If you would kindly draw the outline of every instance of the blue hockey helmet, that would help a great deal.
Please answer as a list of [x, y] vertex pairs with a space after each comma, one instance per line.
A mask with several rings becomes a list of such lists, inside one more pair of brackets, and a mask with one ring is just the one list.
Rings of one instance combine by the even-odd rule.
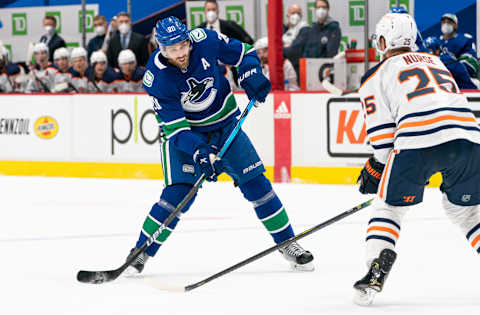
[[408, 14], [408, 12], [404, 7], [400, 6], [396, 7], [392, 7], [390, 10], [390, 13], [401, 13]]
[[425, 45], [427, 49], [429, 49], [432, 51], [434, 51], [438, 49], [441, 49], [441, 42], [438, 37], [430, 36], [424, 42]]
[[173, 45], [186, 40], [189, 38], [187, 28], [179, 19], [173, 16], [171, 16], [164, 19], [158, 21], [155, 27], [155, 38], [159, 45], [164, 47]]

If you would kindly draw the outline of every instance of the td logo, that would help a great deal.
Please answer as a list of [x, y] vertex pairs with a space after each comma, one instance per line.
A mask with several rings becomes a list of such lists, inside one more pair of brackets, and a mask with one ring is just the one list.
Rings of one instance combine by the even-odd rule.
[[352, 26], [363, 26], [365, 21], [365, 12], [364, 8], [365, 4], [364, 0], [355, 0], [353, 1], [349, 1], [349, 25]]
[[61, 12], [59, 11], [48, 11], [44, 13], [46, 14], [44, 15], [53, 16], [56, 20], [56, 31], [59, 35], [60, 34], [62, 29]]
[[12, 13], [12, 35], [16, 36], [21, 35], [27, 35], [27, 17], [26, 13]]
[[[95, 16], [94, 10], [86, 10], [85, 13], [85, 17], [86, 25], [85, 30], [86, 28], [86, 33], [90, 33], [94, 32], [94, 27], [93, 22], [94, 14]], [[78, 13], [78, 29], [79, 33], [82, 33], [83, 20], [82, 17], [82, 10], [79, 10]]]
[[225, 9], [226, 11], [226, 16], [227, 20], [233, 20], [243, 28], [245, 28], [244, 8], [243, 5], [227, 5]]
[[190, 29], [194, 29], [195, 28], [205, 21], [204, 7], [190, 7], [190, 13], [189, 11], [190, 21]]

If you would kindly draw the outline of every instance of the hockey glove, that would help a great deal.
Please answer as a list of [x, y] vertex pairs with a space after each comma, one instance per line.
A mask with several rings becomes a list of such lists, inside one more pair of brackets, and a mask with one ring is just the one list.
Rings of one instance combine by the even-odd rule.
[[272, 88], [272, 86], [269, 80], [263, 73], [260, 65], [250, 64], [248, 65], [240, 66], [238, 72], [239, 70], [239, 77], [238, 81], [240, 85], [245, 91], [250, 101], [253, 98], [262, 103], [265, 101], [266, 97]]
[[207, 181], [213, 181], [213, 182], [217, 181], [218, 174], [215, 169], [215, 165], [218, 165], [216, 160], [217, 154], [217, 148], [214, 146], [205, 144], [201, 144], [197, 149], [193, 155], [193, 159], [202, 172], [205, 176]]
[[357, 184], [359, 184], [359, 191], [363, 194], [377, 194], [379, 184], [385, 165], [379, 162], [373, 157], [368, 159], [357, 180]]

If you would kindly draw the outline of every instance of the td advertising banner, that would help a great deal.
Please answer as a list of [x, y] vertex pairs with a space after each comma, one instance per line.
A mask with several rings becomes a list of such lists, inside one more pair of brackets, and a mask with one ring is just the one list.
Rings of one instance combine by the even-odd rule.
[[[8, 49], [13, 62], [25, 61], [27, 57], [28, 46], [29, 42], [37, 42], [44, 33], [43, 24], [43, 18], [47, 15], [55, 16], [57, 23], [56, 32], [64, 39], [68, 46], [73, 47], [77, 47], [81, 45], [82, 39], [82, 10], [80, 5], [69, 5], [67, 6], [29, 7], [6, 9], [0, 9], [0, 38], [3, 42], [4, 46]], [[93, 18], [99, 11], [99, 4], [90, 4], [86, 6], [86, 27], [87, 41], [94, 36]]]

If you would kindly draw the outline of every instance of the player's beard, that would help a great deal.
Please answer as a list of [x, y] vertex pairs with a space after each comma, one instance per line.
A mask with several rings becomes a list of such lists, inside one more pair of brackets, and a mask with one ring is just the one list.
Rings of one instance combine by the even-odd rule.
[[185, 54], [187, 55], [175, 59], [171, 59], [170, 62], [174, 65], [181, 69], [184, 73], [188, 67], [189, 63], [189, 58], [190, 53]]

